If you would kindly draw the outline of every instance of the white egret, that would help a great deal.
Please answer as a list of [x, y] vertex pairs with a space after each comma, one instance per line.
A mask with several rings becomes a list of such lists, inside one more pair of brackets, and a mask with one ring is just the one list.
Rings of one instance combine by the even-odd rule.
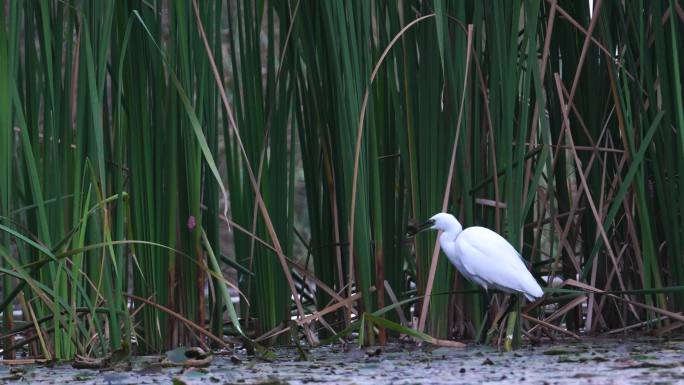
[[481, 286], [486, 290], [492, 288], [508, 293], [521, 293], [530, 301], [543, 296], [543, 291], [526, 266], [518, 252], [500, 235], [489, 229], [477, 226], [469, 227], [464, 230], [459, 222], [453, 215], [446, 213], [438, 213], [414, 230], [413, 234], [428, 229], [443, 230], [439, 238], [440, 246], [450, 261], [465, 278]]

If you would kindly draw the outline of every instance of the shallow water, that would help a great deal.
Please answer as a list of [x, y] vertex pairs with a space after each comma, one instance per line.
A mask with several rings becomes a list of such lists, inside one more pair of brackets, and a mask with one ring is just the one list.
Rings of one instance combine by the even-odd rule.
[[410, 344], [392, 344], [380, 349], [360, 349], [354, 346], [344, 350], [340, 345], [309, 349], [309, 361], [297, 361], [298, 355], [295, 349], [276, 350], [277, 361], [269, 362], [239, 354], [235, 357], [216, 356], [209, 367], [201, 369], [161, 368], [157, 364], [159, 357], [141, 357], [136, 359], [129, 370], [116, 371], [78, 370], [67, 364], [52, 367], [38, 366], [24, 366], [15, 368], [12, 374], [7, 366], [0, 366], [0, 383], [21, 384], [145, 384], [165, 383], [186, 384], [447, 384], [645, 384], [671, 384], [684, 383], [684, 338], [673, 339], [590, 339], [579, 342], [564, 342], [525, 347], [513, 353], [505, 353], [486, 346], [470, 345], [464, 349], [420, 347]]

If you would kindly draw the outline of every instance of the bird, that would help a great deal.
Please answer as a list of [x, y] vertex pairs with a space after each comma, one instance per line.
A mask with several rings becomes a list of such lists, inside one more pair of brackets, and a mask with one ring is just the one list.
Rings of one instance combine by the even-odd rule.
[[428, 220], [419, 226], [409, 230], [409, 235], [414, 235], [422, 231], [430, 229], [442, 231], [439, 240], [440, 246], [449, 260], [466, 279], [482, 287], [487, 291], [491, 288], [510, 294], [523, 294], [528, 301], [533, 301], [543, 296], [544, 292], [527, 268], [521, 256], [509, 242], [497, 233], [485, 227], [473, 226], [464, 229], [459, 221], [452, 214], [442, 212], [434, 215]]

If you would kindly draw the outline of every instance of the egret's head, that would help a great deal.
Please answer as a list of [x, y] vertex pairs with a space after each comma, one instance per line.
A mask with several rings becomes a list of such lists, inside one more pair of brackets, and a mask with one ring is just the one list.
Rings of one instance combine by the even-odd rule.
[[419, 226], [411, 228], [408, 231], [409, 235], [414, 235], [424, 230], [431, 229], [446, 231], [453, 231], [458, 232], [462, 231], [462, 226], [454, 216], [448, 213], [437, 213], [428, 220]]

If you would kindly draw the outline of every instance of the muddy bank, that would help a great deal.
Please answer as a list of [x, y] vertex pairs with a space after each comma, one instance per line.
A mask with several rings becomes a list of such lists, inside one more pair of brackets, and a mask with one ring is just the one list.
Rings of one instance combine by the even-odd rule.
[[419, 347], [409, 344], [394, 344], [378, 349], [360, 349], [355, 346], [344, 348], [338, 345], [308, 350], [308, 361], [300, 361], [298, 352], [293, 349], [275, 350], [277, 359], [271, 362], [240, 354], [233, 357], [216, 356], [209, 367], [197, 369], [164, 368], [158, 365], [159, 357], [138, 357], [128, 367], [117, 370], [77, 370], [66, 364], [49, 367], [36, 365], [16, 367], [0, 366], [0, 383], [17, 384], [159, 384], [167, 383], [184, 384], [447, 384], [463, 383], [468, 384], [566, 384], [570, 383], [615, 384], [631, 383], [640, 384], [671, 384], [684, 383], [684, 336], [670, 339], [593, 339], [580, 342], [566, 342], [525, 347], [513, 353], [500, 352], [490, 347], [471, 345], [464, 349]]

